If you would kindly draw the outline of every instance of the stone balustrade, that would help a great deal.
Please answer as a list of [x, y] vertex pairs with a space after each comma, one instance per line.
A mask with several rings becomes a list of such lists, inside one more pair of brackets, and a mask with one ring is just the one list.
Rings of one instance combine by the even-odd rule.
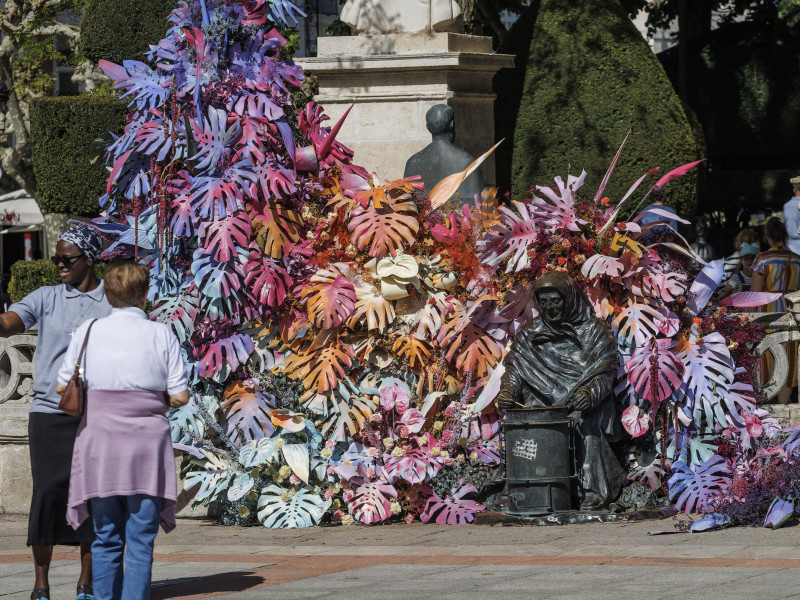
[[[27, 513], [31, 488], [27, 432], [28, 412], [32, 404], [33, 360], [37, 338], [35, 330], [0, 340], [0, 513]], [[774, 358], [775, 367], [770, 380], [765, 383], [762, 389], [767, 399], [772, 399], [786, 382], [789, 369], [789, 359], [783, 345], [787, 342], [800, 341], [800, 291], [786, 295], [787, 313], [747, 313], [750, 318], [765, 325], [769, 332], [759, 345], [757, 350], [762, 354], [770, 352]], [[770, 404], [765, 407], [776, 417], [787, 423], [800, 424], [800, 404], [782, 405]], [[193, 512], [188, 508], [189, 494], [182, 493], [179, 503], [182, 516], [203, 516], [206, 510]]]

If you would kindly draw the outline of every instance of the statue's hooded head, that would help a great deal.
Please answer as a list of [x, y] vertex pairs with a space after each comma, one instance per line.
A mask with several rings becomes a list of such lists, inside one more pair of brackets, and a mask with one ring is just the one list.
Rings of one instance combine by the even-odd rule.
[[533, 292], [539, 313], [544, 322], [554, 329], [558, 329], [567, 324], [576, 330], [588, 319], [594, 318], [594, 312], [588, 299], [568, 274], [558, 271], [550, 271], [535, 281], [533, 285]]

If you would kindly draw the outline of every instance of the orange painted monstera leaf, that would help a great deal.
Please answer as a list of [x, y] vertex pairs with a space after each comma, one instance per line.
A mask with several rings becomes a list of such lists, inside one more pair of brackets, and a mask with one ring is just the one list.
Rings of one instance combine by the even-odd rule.
[[354, 354], [354, 349], [349, 345], [337, 342], [312, 352], [302, 352], [294, 353], [285, 358], [284, 362], [276, 367], [272, 372], [279, 372], [293, 379], [302, 381], [306, 390], [314, 390], [318, 393], [323, 393], [334, 389], [339, 379], [345, 376], [347, 370], [351, 367]]
[[391, 207], [385, 204], [379, 209], [372, 206], [366, 209], [358, 205], [351, 213], [348, 227], [352, 241], [360, 251], [366, 251], [371, 257], [382, 258], [388, 254], [396, 255], [398, 251], [404, 250], [414, 244], [419, 230], [419, 222], [416, 216], [418, 207], [412, 202], [402, 202]]
[[301, 298], [307, 301], [308, 316], [315, 326], [324, 329], [329, 329], [340, 326], [354, 311], [356, 300], [356, 293], [353, 285], [349, 280], [336, 270], [330, 270], [320, 269], [310, 280], [308, 285], [304, 287], [301, 293]]

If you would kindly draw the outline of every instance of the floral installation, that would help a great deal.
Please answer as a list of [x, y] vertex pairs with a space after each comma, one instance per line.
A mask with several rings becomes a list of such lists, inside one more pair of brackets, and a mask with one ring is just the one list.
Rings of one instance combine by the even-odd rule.
[[[269, 528], [306, 527], [325, 522], [372, 524], [392, 520], [468, 524], [483, 507], [477, 498], [501, 477], [502, 435], [494, 400], [503, 372], [502, 360], [516, 332], [536, 313], [528, 286], [546, 270], [566, 270], [589, 296], [598, 316], [611, 323], [621, 355], [617, 389], [622, 422], [631, 435], [629, 476], [669, 495], [679, 509], [706, 511], [735, 500], [731, 495], [767, 444], [787, 436], [756, 407], [754, 343], [763, 335], [759, 326], [728, 310], [768, 303], [771, 294], [734, 294], [721, 305], [712, 299], [723, 272], [721, 261], [704, 264], [677, 233], [618, 219], [619, 209], [655, 169], [639, 179], [617, 205], [602, 195], [614, 164], [592, 200], [579, 195], [586, 173], [532, 189], [530, 198], [499, 207], [495, 190], [488, 190], [452, 215], [439, 210], [450, 190], [434, 190], [426, 199], [419, 178], [383, 181], [352, 162], [353, 153], [335, 140], [341, 121], [330, 128], [322, 108], [312, 102], [296, 107], [294, 95], [304, 75], [288, 56], [281, 29], [302, 13], [288, 0], [191, 0], [177, 3], [166, 35], [147, 55], [150, 62], [100, 63], [132, 108], [125, 131], [107, 146], [108, 190], [96, 228], [113, 241], [104, 256], [134, 258], [151, 269], [151, 318], [170, 325], [183, 345], [192, 391], [190, 403], [169, 413], [175, 447], [183, 451], [182, 475], [197, 504], [219, 503], [224, 523], [260, 523]], [[662, 176], [659, 186], [688, 171], [694, 163]], [[793, 437], [788, 449], [773, 461], [795, 456]]]

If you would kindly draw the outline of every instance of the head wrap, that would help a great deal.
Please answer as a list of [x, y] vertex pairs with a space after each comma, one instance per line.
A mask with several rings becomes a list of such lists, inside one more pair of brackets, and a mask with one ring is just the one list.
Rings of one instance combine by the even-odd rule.
[[757, 255], [759, 252], [759, 243], [752, 243], [742, 242], [740, 252], [740, 256], [751, 255]]
[[795, 187], [800, 188], [800, 176], [796, 177], [794, 177], [790, 179], [790, 183]]
[[95, 263], [99, 260], [100, 255], [102, 251], [102, 241], [98, 233], [86, 224], [81, 223], [74, 226], [62, 233], [58, 240], [66, 242], [72, 245], [80, 251], [90, 262]]

